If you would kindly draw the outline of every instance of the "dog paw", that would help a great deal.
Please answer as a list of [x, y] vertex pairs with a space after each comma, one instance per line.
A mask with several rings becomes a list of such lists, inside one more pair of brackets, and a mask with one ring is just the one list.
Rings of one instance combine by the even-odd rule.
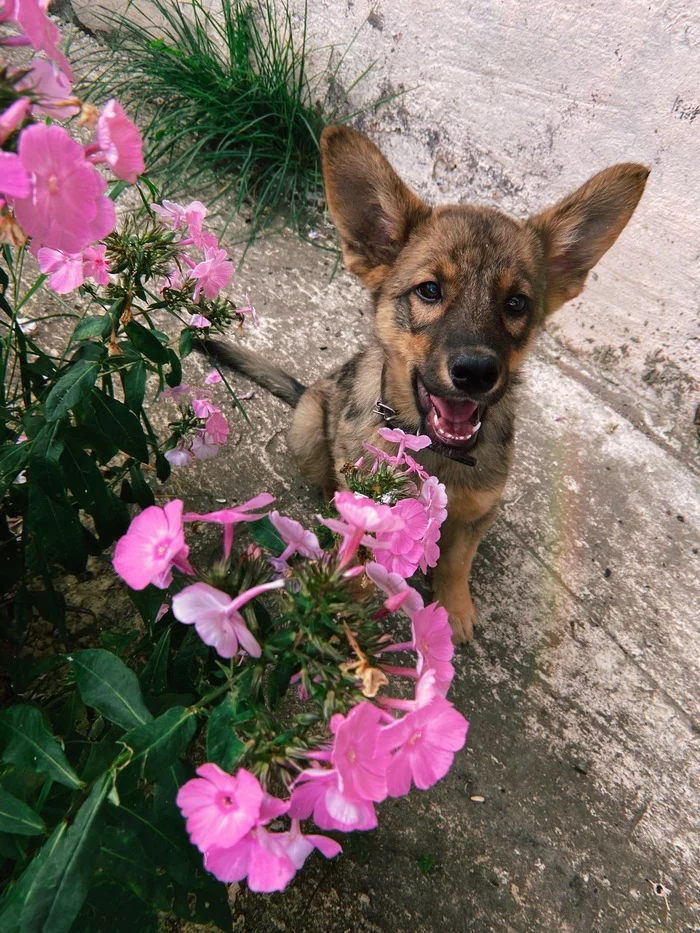
[[449, 612], [449, 621], [453, 631], [452, 641], [455, 644], [469, 643], [473, 639], [474, 628], [477, 623], [477, 613], [472, 603], [466, 611], [454, 612]]

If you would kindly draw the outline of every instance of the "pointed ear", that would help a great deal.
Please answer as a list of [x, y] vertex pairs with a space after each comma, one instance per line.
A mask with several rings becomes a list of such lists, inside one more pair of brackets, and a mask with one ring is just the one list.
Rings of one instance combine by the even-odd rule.
[[378, 288], [390, 266], [408, 240], [412, 230], [430, 216], [431, 209], [410, 191], [375, 145], [358, 132], [344, 126], [332, 126], [325, 129], [321, 138], [321, 149], [326, 195], [331, 217], [339, 232], [344, 258], [348, 269], [357, 275], [368, 288]]
[[547, 269], [547, 313], [552, 313], [565, 302], [577, 296], [583, 289], [588, 273], [613, 244], [630, 219], [643, 192], [649, 171], [645, 166], [633, 163], [625, 163], [613, 166], [597, 174], [571, 195], [551, 208], [529, 220], [527, 225], [536, 232], [543, 244]]

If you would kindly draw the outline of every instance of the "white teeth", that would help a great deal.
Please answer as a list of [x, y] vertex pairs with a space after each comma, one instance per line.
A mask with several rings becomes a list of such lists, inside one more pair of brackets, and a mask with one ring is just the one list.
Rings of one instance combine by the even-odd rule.
[[472, 433], [476, 433], [480, 428], [482, 423], [480, 421], [475, 425], [474, 432]]

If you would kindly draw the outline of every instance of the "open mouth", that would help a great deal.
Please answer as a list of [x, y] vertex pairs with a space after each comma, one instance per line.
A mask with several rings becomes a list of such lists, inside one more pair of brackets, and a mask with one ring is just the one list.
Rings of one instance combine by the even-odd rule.
[[416, 385], [419, 404], [424, 415], [426, 431], [435, 442], [457, 453], [471, 449], [476, 442], [481, 423], [483, 408], [478, 403], [468, 399], [443, 398], [429, 393], [419, 378], [416, 379]]

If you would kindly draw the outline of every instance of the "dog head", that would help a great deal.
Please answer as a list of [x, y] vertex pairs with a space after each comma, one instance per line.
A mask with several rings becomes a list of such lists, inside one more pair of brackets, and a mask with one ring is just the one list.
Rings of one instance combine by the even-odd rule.
[[346, 265], [373, 292], [376, 308], [376, 330], [386, 356], [386, 377], [401, 423], [414, 430], [422, 427], [445, 452], [457, 456], [477, 443], [481, 421], [506, 392], [544, 318], [582, 291], [589, 271], [612, 245], [629, 220], [641, 196], [649, 172], [642, 164], [620, 164], [600, 172], [566, 199], [523, 223], [490, 208], [457, 205], [432, 208], [412, 194], [374, 144], [350, 128], [336, 126], [325, 129], [321, 142], [327, 200], [332, 218], [338, 230]]

